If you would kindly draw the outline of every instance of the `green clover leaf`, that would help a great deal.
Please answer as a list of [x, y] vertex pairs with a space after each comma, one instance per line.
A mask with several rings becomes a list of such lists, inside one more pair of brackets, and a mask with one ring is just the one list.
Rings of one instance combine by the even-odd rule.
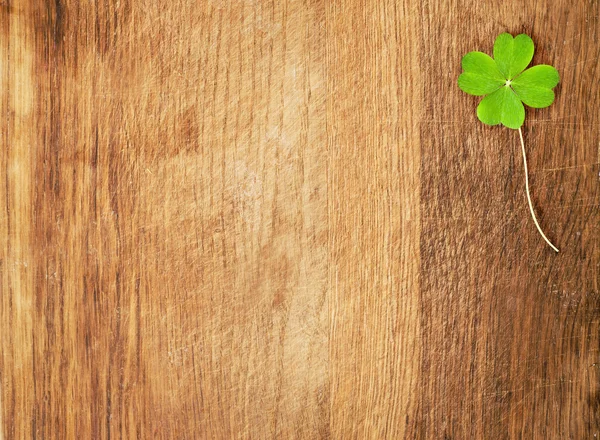
[[525, 112], [523, 104], [533, 108], [542, 108], [550, 106], [554, 100], [554, 93], [552, 89], [558, 84], [560, 78], [558, 72], [554, 67], [547, 65], [538, 65], [525, 70], [533, 58], [534, 50], [534, 44], [531, 38], [523, 33], [513, 38], [509, 33], [503, 33], [496, 38], [493, 49], [494, 59], [484, 53], [475, 51], [467, 53], [462, 60], [462, 67], [464, 71], [458, 78], [458, 86], [466, 93], [477, 96], [485, 96], [477, 108], [477, 115], [480, 121], [488, 125], [502, 124], [510, 129], [518, 129], [524, 124]]

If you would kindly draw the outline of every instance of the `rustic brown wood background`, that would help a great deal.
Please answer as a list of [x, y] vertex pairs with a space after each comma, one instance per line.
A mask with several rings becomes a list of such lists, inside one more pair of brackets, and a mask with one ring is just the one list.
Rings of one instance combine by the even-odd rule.
[[[594, 439], [600, 437], [600, 25], [598, 1], [352, 0], [96, 0], [0, 0], [0, 413], [3, 439], [522, 439]], [[553, 107], [528, 111], [525, 128], [533, 197], [543, 228], [562, 251], [557, 255], [540, 239], [528, 212], [517, 132], [504, 128], [483, 126], [475, 116], [477, 101], [456, 87], [462, 55], [471, 50], [491, 51], [494, 38], [503, 31], [531, 34], [537, 46], [534, 62], [556, 65], [562, 78]]]

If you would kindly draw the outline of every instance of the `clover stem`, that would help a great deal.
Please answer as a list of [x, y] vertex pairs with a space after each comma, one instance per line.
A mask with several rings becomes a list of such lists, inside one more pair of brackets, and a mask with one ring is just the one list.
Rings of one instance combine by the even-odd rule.
[[529, 205], [530, 212], [536, 226], [539, 232], [544, 239], [547, 243], [557, 254], [560, 250], [551, 243], [542, 230], [537, 220], [534, 210], [530, 195], [528, 173], [527, 162], [526, 155], [525, 146], [522, 133], [521, 128], [518, 129], [522, 148], [523, 157], [525, 173], [526, 192]]

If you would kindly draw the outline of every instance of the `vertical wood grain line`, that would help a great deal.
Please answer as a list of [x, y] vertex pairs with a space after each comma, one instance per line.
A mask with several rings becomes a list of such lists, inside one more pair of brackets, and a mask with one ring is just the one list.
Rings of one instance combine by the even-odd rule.
[[[9, 16], [7, 7], [0, 7], [0, 170], [6, 173], [6, 148], [8, 144], [8, 123], [9, 113], [7, 85], [8, 81], [8, 56]], [[0, 253], [0, 286], [3, 292], [7, 292], [6, 265], [8, 238], [7, 220], [8, 216], [8, 202], [6, 194], [7, 180], [4, 176], [4, 183], [0, 185], [0, 207], [2, 214], [0, 214]], [[6, 349], [0, 353], [0, 440], [4, 440], [4, 432], [6, 428], [4, 421], [4, 411], [3, 402], [6, 389], [5, 382], [8, 375], [7, 368]], [[5, 299], [6, 294], [0, 297], [0, 328], [2, 332], [0, 339], [3, 347], [7, 342], [4, 336], [6, 328], [4, 323], [7, 317]]]
[[360, 2], [340, 0], [329, 2], [327, 10], [328, 84], [327, 120], [329, 152], [328, 198], [329, 202], [330, 294], [330, 327], [331, 429], [333, 438], [413, 438], [414, 419], [420, 359], [419, 332], [419, 268], [420, 206], [419, 197], [420, 145], [418, 123], [420, 117], [418, 51], [420, 19], [411, 2], [377, 1]]

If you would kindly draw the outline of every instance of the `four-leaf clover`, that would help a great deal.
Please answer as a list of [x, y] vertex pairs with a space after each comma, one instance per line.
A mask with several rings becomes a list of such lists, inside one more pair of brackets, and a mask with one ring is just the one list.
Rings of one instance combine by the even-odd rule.
[[521, 143], [525, 173], [525, 183], [530, 212], [539, 233], [554, 251], [560, 252], [546, 236], [538, 223], [530, 196], [526, 154], [521, 127], [524, 123], [525, 111], [523, 104], [535, 108], [548, 107], [554, 100], [553, 88], [559, 83], [559, 74], [554, 67], [547, 65], [538, 65], [525, 70], [533, 58], [534, 44], [529, 36], [521, 34], [513, 38], [509, 33], [503, 33], [496, 38], [493, 50], [494, 59], [482, 52], [474, 51], [465, 55], [462, 60], [463, 73], [458, 77], [458, 85], [466, 93], [477, 96], [485, 96], [478, 106], [477, 115], [481, 122], [490, 125], [502, 124], [509, 128], [518, 130]]
[[489, 125], [496, 125], [500, 123], [511, 129], [519, 129], [523, 124], [525, 116], [525, 110], [523, 104], [533, 108], [541, 108], [548, 107], [554, 101], [554, 93], [552, 89], [558, 84], [560, 78], [558, 72], [554, 67], [547, 65], [538, 65], [525, 70], [533, 58], [534, 50], [534, 44], [531, 38], [524, 34], [517, 35], [514, 39], [509, 33], [503, 33], [496, 38], [493, 49], [494, 59], [484, 53], [476, 51], [470, 52], [463, 57], [462, 62], [463, 73], [458, 77], [458, 85], [466, 93], [477, 96], [485, 96], [477, 108], [477, 115], [480, 121]]

